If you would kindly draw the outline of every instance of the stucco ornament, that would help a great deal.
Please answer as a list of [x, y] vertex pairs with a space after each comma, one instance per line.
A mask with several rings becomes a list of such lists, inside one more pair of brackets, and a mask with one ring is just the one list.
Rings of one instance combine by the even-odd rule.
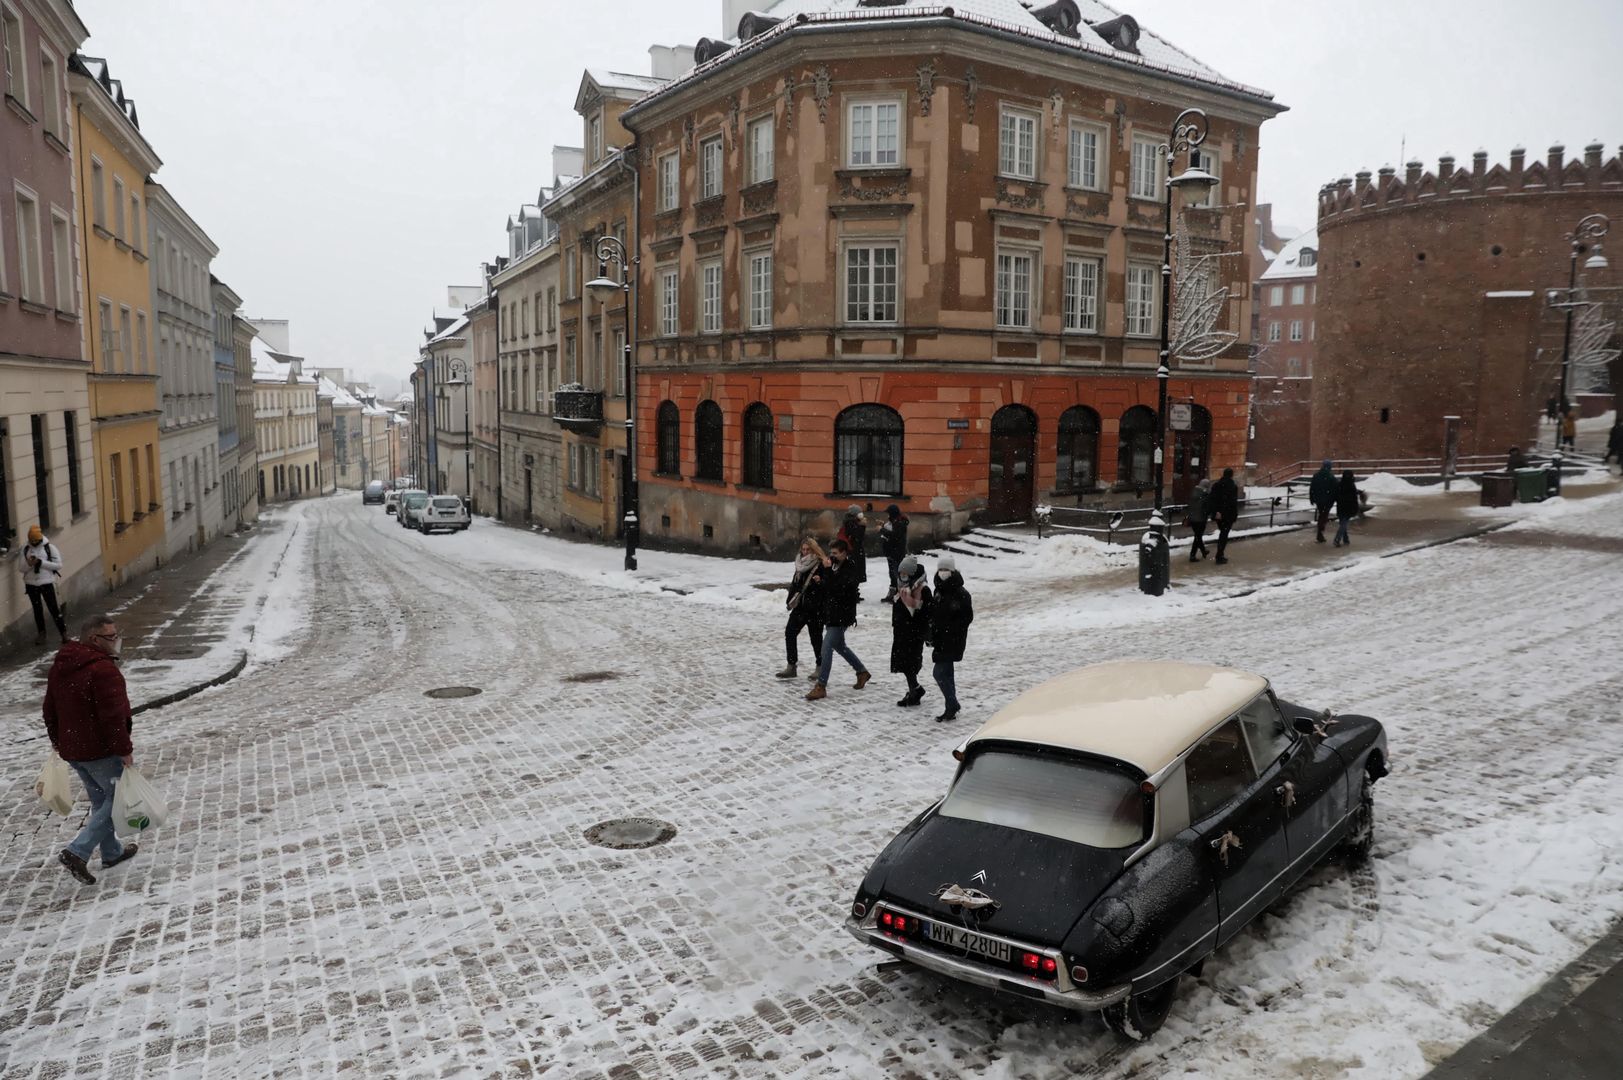
[[741, 109], [740, 97], [736, 93], [729, 98], [728, 115], [728, 122], [731, 138], [731, 143], [736, 146], [738, 137], [739, 120]]
[[978, 95], [979, 79], [972, 64], [966, 69], [964, 80], [965, 88], [964, 93], [968, 120], [974, 123], [976, 99]]
[[1052, 125], [1057, 130], [1060, 126], [1064, 101], [1062, 91], [1056, 87], [1051, 90], [1050, 99], [1052, 110]]
[[1225, 309], [1230, 293], [1229, 288], [1217, 286], [1217, 261], [1233, 253], [1194, 255], [1185, 216], [1179, 214], [1175, 230], [1174, 281], [1173, 300], [1169, 329], [1169, 347], [1171, 355], [1180, 359], [1199, 362], [1217, 356], [1237, 340], [1237, 333], [1214, 329]]
[[695, 129], [695, 123], [692, 117], [688, 116], [683, 118], [683, 137], [684, 149], [691, 154], [693, 144], [693, 140]]
[[917, 70], [917, 82], [919, 101], [920, 116], [929, 116], [932, 108], [936, 71], [935, 62], [933, 58], [926, 62], [919, 64]]
[[826, 65], [821, 65], [814, 74], [812, 86], [814, 99], [818, 109], [820, 121], [826, 123], [828, 111], [828, 107], [832, 92], [832, 81], [831, 74]]

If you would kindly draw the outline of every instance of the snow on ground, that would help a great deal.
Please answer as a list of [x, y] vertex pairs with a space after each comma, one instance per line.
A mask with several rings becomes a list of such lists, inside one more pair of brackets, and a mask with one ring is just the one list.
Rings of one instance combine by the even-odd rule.
[[[1608, 495], [1539, 504], [1509, 527], [1469, 541], [1370, 559], [1232, 599], [1127, 598], [1111, 552], [1071, 537], [1044, 542], [1003, 581], [981, 566], [958, 724], [933, 724], [934, 687], [921, 710], [895, 709], [884, 611], [867, 612], [850, 638], [877, 678], [859, 694], [842, 670], [825, 702], [802, 702], [804, 682], [780, 682], [782, 597], [753, 588], [785, 577], [785, 567], [644, 552], [642, 570], [625, 576], [617, 553], [485, 525], [458, 536], [422, 537], [345, 500], [287, 508], [298, 535], [256, 632], [286, 651], [225, 686], [141, 718], [136, 751], [179, 812], [135, 860], [82, 891], [49, 862], [71, 826], [41, 813], [30, 789], [37, 761], [0, 745], [0, 828], [12, 855], [0, 872], [0, 1072], [4, 1075], [479, 1075], [831, 1077], [1415, 1077], [1503, 1013], [1623, 916], [1623, 804], [1611, 796], [1623, 758], [1621, 647], [1623, 497]], [[1376, 856], [1361, 870], [1326, 865], [1186, 981], [1168, 1027], [1145, 1047], [1122, 1047], [1100, 1025], [905, 969], [884, 969], [839, 926], [858, 879], [887, 838], [945, 788], [954, 744], [1021, 689], [1084, 662], [1134, 656], [1200, 657], [1262, 671], [1288, 699], [1379, 716], [1389, 730], [1394, 772], [1377, 787]], [[587, 826], [620, 815], [653, 815], [678, 826], [671, 843], [643, 851], [611, 851], [583, 841]], [[480, 697], [432, 702], [421, 691], [453, 683], [482, 687]]]

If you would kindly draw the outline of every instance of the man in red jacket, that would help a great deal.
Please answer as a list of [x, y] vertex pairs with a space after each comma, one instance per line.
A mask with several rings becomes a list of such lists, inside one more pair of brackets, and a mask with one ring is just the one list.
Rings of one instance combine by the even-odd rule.
[[93, 807], [82, 830], [59, 856], [60, 863], [83, 884], [95, 883], [86, 862], [99, 846], [104, 870], [136, 855], [138, 844], [121, 844], [116, 837], [112, 817], [114, 786], [124, 767], [133, 765], [131, 710], [123, 677], [114, 658], [118, 653], [122, 635], [111, 617], [99, 614], [81, 625], [80, 640], [64, 642], [50, 669], [43, 707], [44, 722], [51, 742], [59, 756], [79, 774]]

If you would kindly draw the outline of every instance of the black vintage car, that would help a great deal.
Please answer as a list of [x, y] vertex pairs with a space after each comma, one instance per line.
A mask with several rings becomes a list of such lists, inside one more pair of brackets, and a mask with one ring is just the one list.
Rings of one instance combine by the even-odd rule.
[[1076, 1010], [1100, 1010], [1111, 1029], [1138, 1041], [1152, 1036], [1170, 1013], [1178, 981], [1335, 849], [1354, 859], [1368, 855], [1373, 837], [1373, 783], [1387, 772], [1386, 736], [1376, 719], [1316, 711], [1277, 699], [1261, 676], [1227, 668], [1176, 662], [1118, 662], [1087, 667], [1042, 684], [1012, 701], [953, 752], [961, 764], [946, 797], [911, 821], [882, 851], [862, 882], [845, 925], [859, 941], [941, 974]]

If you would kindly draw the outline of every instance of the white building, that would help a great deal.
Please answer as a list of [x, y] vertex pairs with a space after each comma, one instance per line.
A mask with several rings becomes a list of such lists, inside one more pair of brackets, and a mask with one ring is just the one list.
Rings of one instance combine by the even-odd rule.
[[473, 449], [470, 437], [471, 397], [473, 390], [472, 340], [467, 315], [437, 316], [422, 350], [422, 358], [429, 371], [429, 385], [432, 391], [433, 433], [435, 452], [433, 476], [418, 478], [420, 483], [426, 480], [430, 491], [458, 495], [468, 501], [473, 468]]
[[202, 547], [218, 535], [222, 522], [214, 320], [210, 265], [219, 249], [162, 185], [149, 180], [146, 185], [152, 309], [156, 314], [155, 349], [159, 368], [161, 481], [165, 486], [165, 557], [170, 559]]

